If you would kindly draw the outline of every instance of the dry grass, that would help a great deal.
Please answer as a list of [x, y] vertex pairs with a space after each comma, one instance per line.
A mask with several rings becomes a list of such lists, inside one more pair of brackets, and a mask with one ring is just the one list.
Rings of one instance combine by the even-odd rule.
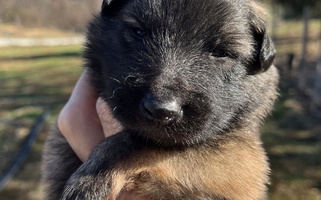
[[[274, 40], [277, 46], [277, 50], [279, 55], [290, 53], [294, 53], [299, 57], [301, 53], [303, 36], [303, 21], [280, 21], [277, 25], [273, 31], [274, 36]], [[309, 39], [308, 46], [308, 59], [315, 60], [317, 57], [321, 27], [321, 22], [318, 20], [311, 20], [309, 23], [309, 31], [308, 35]]]
[[263, 129], [263, 138], [264, 144], [269, 156], [272, 170], [271, 178], [270, 195], [271, 200], [321, 200], [321, 157], [318, 155], [321, 155], [321, 128], [320, 119], [311, 117], [307, 112], [305, 98], [292, 89], [292, 93], [284, 92], [287, 90], [282, 90], [282, 95], [276, 105], [276, 108], [272, 116], [265, 125]]
[[[81, 46], [69, 46], [67, 47], [39, 47], [17, 48], [0, 48], [0, 75], [1, 83], [0, 88], [1, 92], [0, 97], [0, 164], [0, 170], [6, 167], [24, 139], [30, 127], [39, 115], [42, 107], [50, 107], [51, 113], [50, 124], [54, 121], [61, 108], [67, 100], [77, 79], [81, 72], [81, 68], [82, 62], [80, 58]], [[41, 195], [40, 172], [40, 165], [42, 148], [45, 136], [48, 129], [48, 125], [40, 135], [30, 154], [20, 170], [4, 190], [0, 192], [0, 200], [38, 200], [42, 199]]]
[[45, 37], [63, 37], [74, 36], [78, 34], [71, 32], [67, 32], [52, 28], [53, 29], [43, 28], [29, 28], [21, 26], [20, 27], [9, 24], [0, 24], [0, 37], [28, 37], [32, 38]]
[[[296, 83], [286, 69], [287, 65], [285, 58], [289, 52], [295, 54], [294, 68], [297, 68], [301, 57], [302, 40], [303, 30], [303, 23], [300, 21], [284, 21], [279, 23], [274, 32], [274, 37], [278, 53], [276, 65], [280, 68], [281, 76], [281, 83], [280, 98], [275, 107], [275, 110], [272, 116], [265, 125], [263, 131], [263, 138], [264, 144], [269, 156], [272, 170], [271, 178], [270, 197], [271, 200], [321, 200], [321, 126], [320, 119], [312, 117], [309, 112], [310, 103], [308, 98], [296, 89]], [[313, 67], [318, 56], [319, 40], [321, 25], [320, 21], [312, 20], [309, 24], [309, 38], [307, 58], [309, 64], [305, 67]]]
[[[270, 200], [321, 200], [321, 128], [320, 119], [313, 118], [306, 111], [308, 106], [294, 87], [281, 89], [282, 96], [276, 105], [275, 111], [264, 127], [262, 137], [270, 159], [272, 169], [270, 195]], [[81, 71], [80, 46], [69, 46], [66, 47], [0, 48], [0, 77], [1, 81], [0, 88], [0, 119], [15, 121], [21, 120], [26, 122], [26, 127], [30, 127], [39, 112], [36, 107], [47, 106], [51, 107], [52, 115], [49, 121], [53, 122], [62, 107], [67, 100], [72, 89]], [[40, 166], [42, 146], [48, 129], [48, 125], [40, 135], [27, 160], [6, 189], [0, 192], [0, 200], [41, 200]], [[297, 21], [279, 25], [276, 33], [276, 39], [279, 57], [289, 52], [294, 52], [299, 56], [302, 27]], [[16, 138], [5, 143], [15, 149], [26, 133], [25, 129], [10, 128], [6, 131], [8, 127], [2, 129], [0, 125], [0, 142], [4, 138]], [[320, 28], [318, 22], [312, 22], [311, 29], [311, 37], [316, 39], [311, 40], [309, 53], [315, 59], [317, 42], [316, 37]], [[1, 157], [1, 153], [9, 153], [0, 149], [0, 158], [2, 162], [9, 157]], [[277, 59], [282, 63], [276, 63], [280, 66], [284, 66], [281, 59]], [[286, 82], [287, 78], [282, 80]]]

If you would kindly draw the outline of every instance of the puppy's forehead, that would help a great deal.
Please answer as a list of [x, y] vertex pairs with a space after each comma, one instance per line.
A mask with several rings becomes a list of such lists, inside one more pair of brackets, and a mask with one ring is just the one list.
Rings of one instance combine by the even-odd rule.
[[134, 21], [145, 30], [153, 32], [156, 36], [166, 35], [179, 41], [188, 40], [194, 44], [208, 43], [212, 42], [213, 46], [224, 45], [228, 48], [234, 49], [245, 56], [249, 55], [251, 51], [251, 38], [249, 38], [248, 17], [248, 0], [134, 0], [127, 4], [123, 10], [123, 15], [125, 20]]
[[245, 17], [244, 15], [247, 13], [247, 8], [248, 0], [132, 0], [127, 7], [126, 13], [128, 17], [132, 17], [146, 24], [152, 25], [154, 24], [150, 22], [158, 23], [156, 25], [165, 24], [169, 25], [172, 24], [172, 25], [180, 23], [189, 23], [189, 25], [197, 25], [197, 27], [201, 27], [202, 23], [208, 27], [212, 24], [219, 24], [223, 22], [234, 21], [238, 20]]

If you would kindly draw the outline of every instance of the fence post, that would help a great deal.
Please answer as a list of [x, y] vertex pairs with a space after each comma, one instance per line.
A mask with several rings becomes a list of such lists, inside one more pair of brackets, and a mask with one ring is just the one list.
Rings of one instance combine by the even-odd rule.
[[272, 19], [271, 30], [272, 40], [275, 41], [276, 39], [276, 32], [277, 26], [278, 14], [276, 9], [275, 2], [272, 0], [270, 0], [269, 5], [270, 3], [270, 7], [272, 10]]
[[312, 96], [311, 111], [311, 112], [319, 117], [321, 117], [321, 19], [320, 21], [320, 28], [319, 47], [318, 58], [316, 66], [316, 72], [315, 76], [313, 92]]
[[304, 26], [302, 42], [302, 46], [301, 57], [298, 72], [298, 86], [300, 90], [305, 91], [305, 86], [306, 80], [305, 82], [306, 76], [306, 60], [308, 41], [308, 35], [310, 12], [310, 8], [309, 6], [305, 6], [304, 9], [303, 20]]

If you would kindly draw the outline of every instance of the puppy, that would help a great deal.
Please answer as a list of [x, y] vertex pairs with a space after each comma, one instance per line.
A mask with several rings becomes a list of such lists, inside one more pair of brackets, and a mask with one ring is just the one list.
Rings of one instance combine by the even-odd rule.
[[82, 164], [77, 158], [62, 135], [56, 131], [49, 134], [44, 155], [43, 174], [47, 199], [83, 199], [92, 200], [99, 199], [114, 200], [119, 199], [122, 193], [134, 192], [154, 200], [259, 200], [266, 199], [266, 185], [268, 181], [269, 168], [266, 156], [261, 144], [259, 133], [260, 124], [270, 110], [275, 99], [278, 80], [277, 71], [272, 64], [275, 52], [273, 44], [267, 34], [263, 11], [254, 1], [243, 0], [104, 0], [101, 12], [89, 26], [85, 54], [86, 66], [90, 73], [92, 82], [98, 93], [113, 110], [114, 117], [120, 121], [125, 130], [107, 139], [95, 148], [88, 161]]

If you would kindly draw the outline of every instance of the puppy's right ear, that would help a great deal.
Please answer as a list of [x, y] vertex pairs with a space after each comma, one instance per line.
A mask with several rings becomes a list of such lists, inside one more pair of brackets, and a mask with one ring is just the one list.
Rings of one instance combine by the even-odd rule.
[[110, 16], [112, 15], [123, 6], [126, 0], [103, 0], [101, 10], [101, 15], [104, 16]]
[[253, 62], [251, 63], [252, 67], [248, 70], [250, 74], [255, 74], [263, 72], [267, 70], [272, 65], [274, 58], [275, 54], [275, 50], [274, 45], [269, 36], [268, 35], [266, 25], [267, 27], [267, 25], [264, 19], [265, 18], [267, 17], [263, 8], [253, 1], [251, 4], [251, 10], [249, 18], [250, 20], [251, 30], [254, 41], [255, 50], [254, 51]]

